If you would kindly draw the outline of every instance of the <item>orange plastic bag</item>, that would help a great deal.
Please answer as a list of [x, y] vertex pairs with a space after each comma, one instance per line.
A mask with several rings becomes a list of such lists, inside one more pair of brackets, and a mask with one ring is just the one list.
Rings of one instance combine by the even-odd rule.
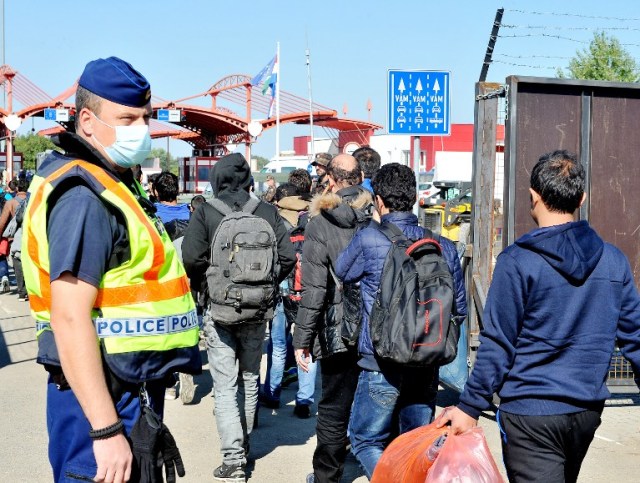
[[434, 463], [431, 467], [424, 483], [505, 483], [502, 478], [487, 445], [482, 428], [476, 427], [459, 435], [450, 434], [447, 438]]
[[[403, 434], [397, 437], [385, 450], [378, 462], [372, 476], [371, 483], [424, 483], [428, 471], [436, 457], [444, 438], [448, 432], [448, 427], [443, 427], [438, 430], [433, 423]], [[432, 450], [432, 448], [438, 439], [439, 441]]]

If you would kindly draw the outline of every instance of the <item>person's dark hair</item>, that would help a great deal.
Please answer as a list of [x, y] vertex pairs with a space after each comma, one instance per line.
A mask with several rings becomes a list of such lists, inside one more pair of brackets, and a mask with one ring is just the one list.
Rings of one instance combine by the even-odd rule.
[[287, 182], [295, 186], [300, 194], [305, 194], [311, 192], [312, 181], [311, 177], [307, 170], [303, 169], [296, 169], [290, 173]]
[[275, 201], [279, 201], [283, 198], [293, 196], [299, 196], [299, 192], [297, 188], [294, 184], [290, 183], [285, 183], [280, 185], [276, 188], [275, 197]]
[[151, 184], [155, 183], [156, 180], [160, 174], [161, 173], [152, 173], [154, 174], [149, 174], [147, 177], [148, 183], [152, 183]]
[[100, 114], [102, 103], [102, 97], [99, 96], [78, 85], [76, 91], [75, 97], [76, 111], [76, 119], [75, 126], [77, 131], [79, 128], [80, 111], [84, 108], [86, 108], [93, 112], [94, 114], [99, 116]]
[[352, 170], [348, 170], [341, 168], [337, 166], [334, 158], [327, 167], [327, 172], [333, 179], [337, 183], [345, 183], [350, 186], [359, 185], [362, 181], [362, 174], [361, 169], [358, 162]]
[[557, 150], [541, 156], [531, 172], [530, 185], [533, 190], [540, 195], [546, 207], [552, 212], [565, 213], [573, 213], [580, 205], [585, 190], [585, 170], [578, 160], [577, 155], [566, 150]]
[[157, 194], [159, 202], [166, 201], [171, 202], [176, 200], [179, 192], [179, 188], [178, 177], [172, 173], [167, 171], [163, 171], [158, 176], [153, 183], [153, 188]]
[[132, 172], [135, 180], [136, 179], [140, 184], [142, 181], [143, 173], [142, 168], [140, 164], [136, 164], [132, 169]]
[[30, 182], [25, 178], [19, 178], [17, 182], [17, 191], [20, 192], [27, 192], [28, 188], [29, 188]]
[[380, 169], [381, 159], [379, 153], [369, 146], [365, 146], [354, 150], [353, 155], [358, 161], [364, 174], [364, 177], [372, 179], [376, 173]]
[[384, 206], [392, 212], [411, 211], [416, 201], [416, 181], [414, 173], [412, 169], [398, 163], [391, 163], [385, 165], [380, 168], [373, 179], [372, 183], [374, 194], [378, 196], [382, 199]]
[[204, 203], [206, 203], [206, 198], [202, 195], [196, 195], [190, 200], [190, 205], [192, 212], [196, 211], [197, 207]]
[[10, 191], [12, 192], [16, 190], [17, 186], [17, 181], [15, 180], [10, 180], [7, 185]]

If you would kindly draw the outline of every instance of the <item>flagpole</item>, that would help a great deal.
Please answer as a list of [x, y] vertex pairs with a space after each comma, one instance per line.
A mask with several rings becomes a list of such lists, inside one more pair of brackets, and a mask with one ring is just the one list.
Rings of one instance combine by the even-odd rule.
[[278, 65], [278, 69], [276, 81], [276, 107], [276, 161], [279, 161], [280, 157], [280, 95], [281, 73], [280, 43], [277, 41], [277, 47], [276, 62]]
[[310, 52], [308, 44], [308, 35], [307, 38], [306, 61], [307, 68], [308, 80], [309, 103], [310, 123], [311, 147], [311, 160], [312, 162], [315, 158], [314, 133], [313, 116], [312, 91], [311, 69], [310, 64]]

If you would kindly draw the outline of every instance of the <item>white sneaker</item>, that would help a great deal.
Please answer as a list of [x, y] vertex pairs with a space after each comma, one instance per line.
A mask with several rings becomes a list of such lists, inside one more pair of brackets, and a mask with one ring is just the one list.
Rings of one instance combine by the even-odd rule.
[[167, 400], [173, 400], [177, 399], [177, 395], [176, 388], [174, 385], [173, 387], [169, 388], [166, 389], [164, 399]]
[[189, 404], [193, 401], [195, 393], [195, 388], [193, 376], [189, 374], [180, 373], [179, 376], [180, 387], [179, 391], [181, 400], [183, 404]]
[[0, 281], [0, 293], [6, 293], [10, 291], [10, 284], [9, 280], [7, 276], [4, 276]]

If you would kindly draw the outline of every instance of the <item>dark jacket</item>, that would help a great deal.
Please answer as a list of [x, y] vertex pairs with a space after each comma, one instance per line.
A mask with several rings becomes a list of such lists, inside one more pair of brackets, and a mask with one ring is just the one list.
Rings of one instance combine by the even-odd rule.
[[[385, 260], [391, 246], [389, 239], [375, 226], [371, 225], [357, 233], [346, 249], [342, 252], [337, 261], [336, 270], [338, 277], [346, 283], [361, 282], [361, 287], [363, 309], [360, 337], [358, 343], [358, 350], [362, 357], [359, 363], [366, 370], [379, 371], [374, 349], [369, 332], [369, 318], [379, 285]], [[466, 316], [467, 311], [466, 302], [466, 295], [463, 276], [455, 245], [449, 240], [440, 236], [440, 242], [443, 249], [443, 255], [453, 276], [456, 290], [456, 310], [458, 316]], [[425, 237], [424, 229], [418, 226], [418, 218], [410, 212], [394, 212], [382, 216], [381, 223], [390, 222], [399, 227], [409, 239], [415, 240]]]
[[631, 363], [635, 374], [640, 374], [640, 300], [627, 259], [620, 250], [602, 240], [585, 220], [535, 230], [523, 236], [499, 255], [495, 268], [482, 319], [481, 343], [474, 369], [460, 398], [460, 409], [474, 417], [489, 407], [494, 391], [501, 397], [500, 409], [513, 414], [540, 415], [564, 414], [589, 409], [600, 409], [610, 394], [605, 384], [616, 337], [624, 355]]
[[341, 334], [343, 306], [342, 293], [337, 289], [336, 281], [331, 273], [340, 252], [346, 247], [358, 228], [369, 221], [368, 210], [373, 203], [370, 194], [358, 185], [332, 193], [318, 196], [313, 199], [310, 208], [311, 219], [306, 226], [302, 260], [302, 297], [296, 321], [293, 343], [295, 348], [312, 348], [314, 357], [319, 358], [346, 351]]
[[[187, 274], [193, 287], [202, 292], [206, 291], [206, 271], [209, 266], [211, 243], [216, 230], [224, 216], [209, 204], [205, 203], [195, 211], [185, 232], [182, 248], [183, 260]], [[232, 208], [239, 211], [249, 199], [248, 188], [251, 182], [251, 175], [249, 166], [241, 154], [233, 154], [225, 157], [218, 161], [211, 171], [210, 181], [214, 195]], [[281, 268], [278, 283], [285, 278], [293, 268], [295, 264], [296, 257], [285, 226], [275, 207], [267, 203], [261, 202], [253, 214], [266, 220], [273, 228], [277, 239], [279, 263]]]

